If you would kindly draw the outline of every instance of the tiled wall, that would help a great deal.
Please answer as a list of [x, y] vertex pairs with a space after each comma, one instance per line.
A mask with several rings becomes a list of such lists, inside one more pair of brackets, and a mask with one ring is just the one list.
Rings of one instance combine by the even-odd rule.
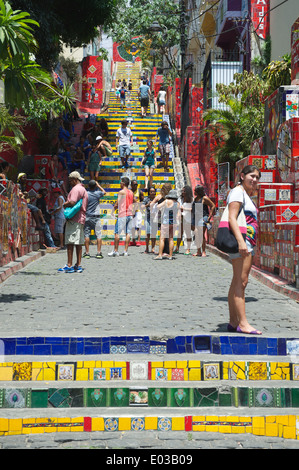
[[240, 433], [276, 437], [281, 437], [287, 439], [298, 439], [297, 432], [299, 421], [299, 417], [295, 415], [245, 416], [191, 415], [186, 416], [172, 417], [147, 416], [141, 417], [83, 417], [85, 416], [71, 418], [67, 417], [10, 419], [4, 418], [0, 418], [0, 435], [32, 434], [37, 433], [66, 432], [82, 432], [105, 431], [109, 432], [120, 431], [141, 431], [146, 430], [169, 431], [204, 432], [218, 432], [226, 434]]

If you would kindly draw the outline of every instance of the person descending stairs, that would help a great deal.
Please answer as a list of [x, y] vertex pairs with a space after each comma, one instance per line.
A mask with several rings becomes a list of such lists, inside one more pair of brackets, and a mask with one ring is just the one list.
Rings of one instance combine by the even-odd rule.
[[[142, 162], [148, 139], [155, 140], [157, 131], [163, 119], [167, 119], [167, 116], [158, 115], [153, 112], [144, 117], [141, 116], [140, 102], [138, 98], [138, 92], [141, 81], [141, 74], [140, 63], [117, 62], [114, 86], [110, 92], [108, 108], [105, 112], [97, 115], [97, 124], [104, 118], [107, 123], [109, 131], [106, 139], [112, 147], [112, 155], [102, 157], [101, 168], [99, 176], [99, 182], [106, 192], [105, 196], [100, 200], [102, 219], [102, 238], [104, 243], [114, 238], [114, 228], [115, 220], [109, 217], [112, 211], [112, 207], [115, 203], [120, 189], [120, 181], [122, 176], [127, 176], [131, 180], [136, 179], [140, 190], [146, 194], [148, 189], [145, 185], [145, 172]], [[175, 181], [173, 170], [173, 149], [172, 147], [167, 171], [162, 167], [160, 154], [157, 147], [155, 147], [157, 167], [153, 172], [152, 183], [158, 191], [165, 182], [171, 183], [174, 189]], [[122, 121], [127, 121], [127, 127], [132, 133], [132, 142], [131, 151], [127, 161], [127, 169], [119, 154], [119, 149], [116, 144], [116, 132], [122, 125]], [[116, 91], [120, 83], [125, 84], [125, 101], [122, 102]], [[143, 242], [146, 237], [144, 219], [141, 228], [141, 238]], [[91, 176], [86, 172], [85, 181]]]

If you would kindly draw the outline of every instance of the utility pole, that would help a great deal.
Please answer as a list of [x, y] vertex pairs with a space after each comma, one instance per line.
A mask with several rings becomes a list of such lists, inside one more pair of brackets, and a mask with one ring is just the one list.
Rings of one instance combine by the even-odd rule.
[[181, 98], [182, 96], [184, 87], [185, 67], [186, 45], [187, 41], [186, 40], [186, 28], [185, 24], [186, 20], [186, 15], [185, 0], [180, 0], [180, 34], [181, 38], [180, 38], [181, 60]]

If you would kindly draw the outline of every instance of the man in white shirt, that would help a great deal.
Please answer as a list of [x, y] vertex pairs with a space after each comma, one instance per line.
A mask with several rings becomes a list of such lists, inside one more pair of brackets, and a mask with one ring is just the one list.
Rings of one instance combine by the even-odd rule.
[[133, 144], [133, 138], [131, 129], [127, 127], [128, 122], [124, 119], [121, 123], [121, 127], [117, 130], [116, 135], [116, 146], [119, 146], [119, 155], [121, 159], [122, 163], [122, 168], [128, 168], [128, 157], [130, 156], [131, 152], [131, 147]]

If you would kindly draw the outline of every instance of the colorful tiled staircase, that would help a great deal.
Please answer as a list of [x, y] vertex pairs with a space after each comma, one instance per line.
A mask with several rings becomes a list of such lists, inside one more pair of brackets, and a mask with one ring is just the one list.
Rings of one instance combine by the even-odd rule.
[[[182, 336], [160, 340], [144, 336], [86, 337], [31, 337], [3, 339], [0, 343], [4, 360], [0, 364], [0, 435], [64, 432], [101, 431], [107, 432], [156, 430], [163, 431], [209, 432], [234, 434], [243, 433], [297, 440], [299, 395], [297, 384], [299, 378], [298, 365], [291, 360], [291, 355], [299, 349], [299, 340], [289, 341], [285, 338], [252, 337], [229, 334], [220, 335]], [[112, 90], [108, 112], [98, 117], [104, 116], [109, 125], [109, 140], [113, 149], [113, 157], [104, 158], [100, 178], [100, 184], [106, 188], [107, 194], [102, 200], [103, 204], [115, 202], [120, 185], [120, 179], [126, 170], [122, 170], [115, 146], [115, 132], [124, 116], [129, 119], [134, 138], [134, 147], [130, 161], [130, 170], [140, 183], [140, 188], [145, 187], [141, 161], [147, 138], [154, 136], [162, 116], [152, 115], [142, 120], [136, 97], [140, 71], [138, 64], [118, 63], [116, 78], [131, 78], [133, 82], [132, 99], [122, 111]], [[174, 183], [173, 162], [172, 157], [169, 172], [155, 171], [154, 181], [158, 187], [167, 180]], [[113, 222], [109, 227], [103, 217], [103, 233], [110, 242], [114, 232]]]

